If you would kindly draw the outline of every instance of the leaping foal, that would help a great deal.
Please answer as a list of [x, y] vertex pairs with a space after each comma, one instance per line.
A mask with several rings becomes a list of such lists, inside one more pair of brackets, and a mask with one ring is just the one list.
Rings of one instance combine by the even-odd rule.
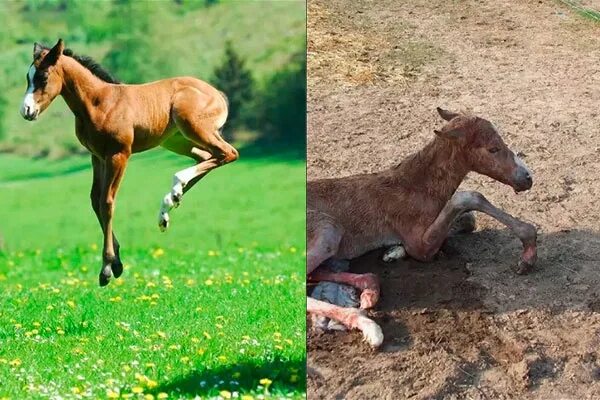
[[27, 89], [21, 109], [22, 116], [29, 121], [35, 120], [57, 96], [61, 95], [75, 116], [75, 129], [78, 140], [92, 154], [93, 176], [91, 202], [104, 234], [103, 259], [99, 280], [101, 286], [107, 285], [112, 275], [117, 279], [124, 271], [119, 255], [119, 244], [112, 230], [115, 201], [120, 182], [131, 154], [160, 146], [195, 160], [197, 164], [174, 174], [172, 187], [162, 201], [159, 213], [159, 227], [164, 231], [169, 225], [169, 210], [179, 205], [183, 194], [211, 170], [238, 158], [238, 151], [221, 137], [220, 132], [227, 118], [228, 107], [225, 95], [204, 81], [191, 77], [178, 77], [137, 85], [122, 84], [89, 58], [75, 55], [65, 47], [61, 38], [52, 49], [34, 44], [33, 61], [27, 74]]
[[481, 173], [510, 186], [517, 192], [529, 190], [533, 183], [531, 175], [524, 163], [507, 147], [492, 124], [483, 118], [450, 112], [438, 108], [438, 113], [447, 123], [436, 133], [436, 137], [420, 151], [404, 160], [398, 165], [383, 172], [309, 182], [307, 186], [307, 274], [309, 280], [338, 282], [348, 284], [362, 290], [360, 309], [344, 308], [308, 297], [307, 312], [339, 321], [349, 328], [360, 329], [366, 341], [374, 347], [380, 346], [384, 337], [379, 326], [365, 315], [364, 309], [373, 308], [379, 297], [379, 282], [374, 274], [335, 273], [319, 267], [326, 260], [352, 259], [376, 248], [389, 247], [384, 256], [384, 261], [391, 261], [407, 254], [420, 261], [431, 261], [449, 235], [459, 229], [471, 231], [475, 228], [474, 219], [470, 211], [478, 211], [488, 214], [510, 228], [521, 241], [524, 247], [521, 259], [515, 269], [518, 274], [526, 273], [537, 261], [536, 229], [533, 225], [520, 221], [494, 206], [480, 193], [473, 191], [455, 192], [469, 171]]

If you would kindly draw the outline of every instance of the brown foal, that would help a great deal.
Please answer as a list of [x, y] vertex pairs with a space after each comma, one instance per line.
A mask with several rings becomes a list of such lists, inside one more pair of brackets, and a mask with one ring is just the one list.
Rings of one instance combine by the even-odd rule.
[[227, 118], [228, 106], [225, 96], [207, 83], [192, 77], [179, 77], [137, 85], [121, 84], [87, 57], [76, 56], [69, 50], [65, 50], [63, 40], [50, 49], [35, 43], [32, 63], [27, 74], [27, 89], [21, 109], [22, 116], [28, 120], [35, 120], [60, 93], [75, 116], [75, 129], [78, 140], [92, 154], [93, 178], [90, 201], [104, 233], [103, 258], [99, 279], [100, 286], [107, 285], [111, 277], [119, 277], [124, 270], [119, 254], [119, 244], [113, 232], [112, 227], [116, 195], [130, 155], [160, 146], [181, 155], [188, 156], [196, 161], [196, 165], [178, 172], [174, 175], [172, 187], [162, 201], [159, 214], [159, 226], [163, 231], [169, 226], [169, 210], [179, 205], [183, 194], [211, 170], [238, 158], [238, 151], [221, 137], [220, 132]]
[[438, 108], [438, 113], [447, 122], [428, 145], [393, 168], [377, 173], [313, 181], [307, 185], [307, 273], [309, 279], [315, 281], [324, 280], [349, 284], [361, 290], [361, 309], [344, 308], [310, 298], [307, 304], [307, 312], [340, 321], [349, 328], [361, 329], [366, 340], [375, 348], [382, 344], [383, 336], [380, 327], [365, 315], [364, 309], [374, 306], [379, 296], [379, 285], [375, 274], [336, 273], [317, 268], [325, 261], [331, 259], [351, 259], [377, 248], [389, 247], [384, 256], [384, 261], [390, 261], [408, 255], [418, 260], [428, 261], [433, 258], [449, 235], [459, 230], [473, 231], [475, 227], [472, 211], [483, 212], [493, 217], [511, 229], [522, 242], [524, 249], [515, 271], [519, 274], [526, 273], [535, 263], [537, 258], [535, 226], [518, 220], [494, 206], [481, 194], [473, 191], [455, 192], [469, 171], [481, 173], [510, 186], [517, 192], [530, 189], [533, 182], [530, 172], [524, 164], [505, 144], [492, 124], [483, 118], [450, 112]]

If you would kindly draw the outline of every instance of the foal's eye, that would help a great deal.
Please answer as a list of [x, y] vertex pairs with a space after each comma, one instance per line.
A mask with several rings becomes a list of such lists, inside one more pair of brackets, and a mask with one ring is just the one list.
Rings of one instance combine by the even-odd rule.
[[499, 152], [500, 150], [501, 149], [497, 147], [493, 147], [493, 148], [488, 149], [489, 152], [493, 154]]

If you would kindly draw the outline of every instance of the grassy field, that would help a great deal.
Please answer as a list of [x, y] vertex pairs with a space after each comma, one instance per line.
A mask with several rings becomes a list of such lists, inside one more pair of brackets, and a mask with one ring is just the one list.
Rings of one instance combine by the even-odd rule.
[[211, 173], [184, 197], [181, 207], [172, 212], [172, 225], [166, 234], [158, 230], [156, 218], [160, 200], [169, 187], [173, 173], [190, 162], [162, 151], [154, 151], [132, 158], [117, 200], [115, 229], [122, 246], [121, 255], [126, 267], [123, 277], [100, 289], [96, 284], [100, 262], [101, 234], [88, 199], [91, 176], [88, 158], [73, 157], [59, 161], [29, 160], [15, 156], [0, 155], [0, 187], [3, 205], [0, 212], [0, 398], [192, 398], [196, 396], [230, 398], [305, 397], [305, 183], [305, 162], [264, 159], [241, 160]]

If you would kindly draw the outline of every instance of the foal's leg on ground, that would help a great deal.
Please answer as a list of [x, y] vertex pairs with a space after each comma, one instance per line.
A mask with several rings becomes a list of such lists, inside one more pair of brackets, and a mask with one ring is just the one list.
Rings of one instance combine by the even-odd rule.
[[[91, 155], [93, 171], [93, 181], [90, 196], [92, 207], [96, 215], [103, 232], [104, 232], [104, 228], [101, 216], [100, 215], [100, 206], [102, 185], [102, 181], [104, 178], [104, 173], [103, 162], [94, 155]], [[115, 253], [115, 261], [111, 264], [112, 275], [116, 278], [120, 277], [123, 271], [123, 265], [120, 258], [120, 245], [113, 231], [113, 246]]]
[[[342, 230], [329, 221], [327, 217], [320, 213], [308, 210], [307, 215], [308, 237], [307, 266], [307, 275], [309, 276], [326, 260], [336, 254], [342, 235]], [[379, 347], [383, 340], [383, 335], [380, 327], [372, 320], [366, 317], [363, 310], [342, 307], [314, 299], [309, 297], [307, 301], [307, 313], [323, 316], [340, 322], [351, 329], [357, 329], [361, 330], [366, 341], [373, 347]]]
[[535, 263], [537, 259], [537, 246], [536, 241], [537, 237], [536, 228], [532, 225], [519, 220], [492, 205], [482, 194], [474, 191], [467, 191], [463, 192], [457, 192], [446, 205], [434, 222], [426, 231], [421, 242], [413, 248], [418, 257], [425, 260], [431, 259], [438, 250], [446, 238], [453, 222], [458, 215], [466, 211], [477, 211], [485, 213], [499, 221], [512, 230], [515, 235], [521, 240], [524, 248], [520, 261], [514, 269], [516, 273], [521, 274], [526, 273]]
[[[448, 236], [464, 233], [470, 233], [474, 231], [476, 227], [476, 222], [475, 217], [472, 212], [463, 212], [458, 214], [452, 223], [449, 231], [448, 232]], [[398, 244], [388, 248], [383, 254], [382, 259], [385, 262], [392, 262], [397, 260], [406, 258], [407, 256], [406, 250], [402, 244]]]
[[130, 155], [130, 151], [122, 151], [122, 152], [107, 156], [103, 162], [104, 176], [102, 180], [102, 184], [100, 200], [100, 213], [101, 223], [104, 228], [103, 262], [103, 266], [99, 276], [99, 283], [101, 287], [107, 285], [112, 274], [112, 266], [116, 260], [116, 254], [113, 240], [114, 240], [112, 229], [112, 222], [114, 211], [114, 204], [119, 185], [121, 181], [128, 160]]

